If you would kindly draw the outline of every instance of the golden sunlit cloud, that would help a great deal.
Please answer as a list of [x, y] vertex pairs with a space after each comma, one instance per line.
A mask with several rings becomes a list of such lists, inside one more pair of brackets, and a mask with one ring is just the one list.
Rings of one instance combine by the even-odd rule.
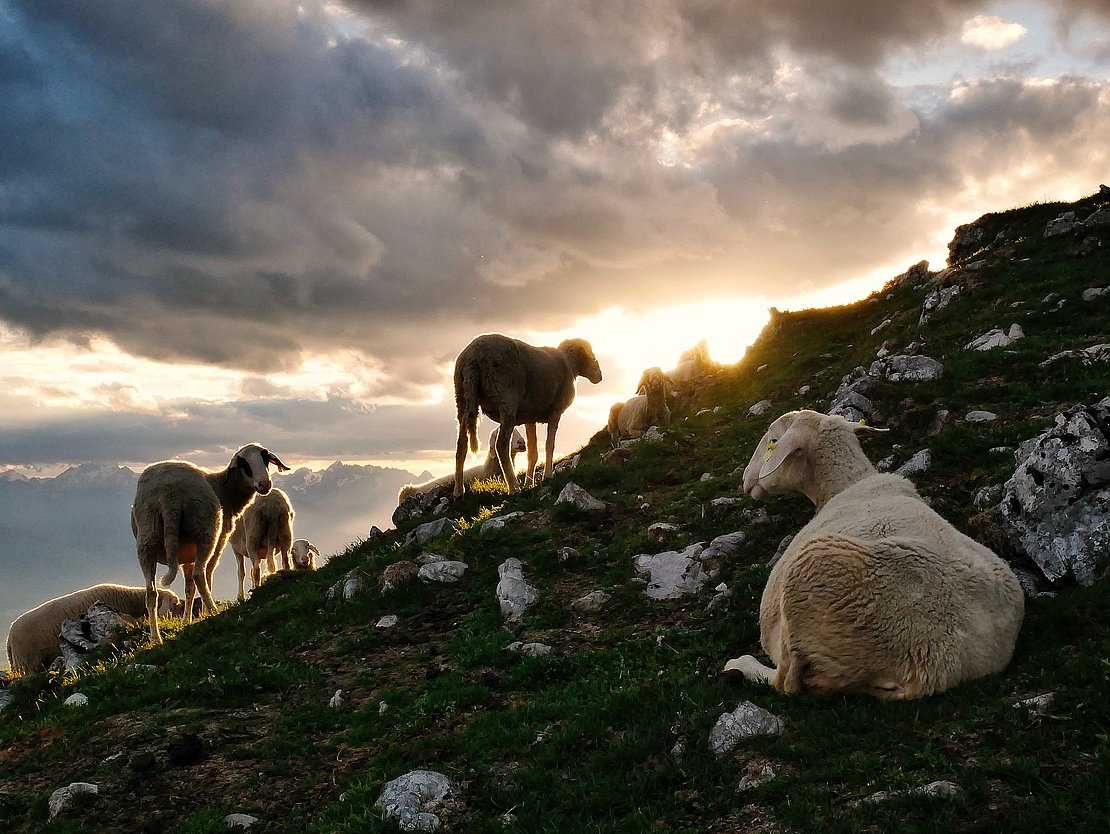
[[996, 16], [978, 15], [967, 20], [963, 25], [961, 33], [961, 42], [984, 50], [991, 51], [1002, 49], [1012, 45], [1025, 37], [1028, 32], [1027, 27], [1015, 22], [1007, 22]]

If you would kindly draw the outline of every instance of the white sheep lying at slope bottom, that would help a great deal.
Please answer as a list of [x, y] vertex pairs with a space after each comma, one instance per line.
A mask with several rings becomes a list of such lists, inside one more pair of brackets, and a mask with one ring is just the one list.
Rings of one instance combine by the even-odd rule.
[[[27, 674], [45, 669], [59, 654], [59, 629], [63, 620], [79, 618], [98, 600], [126, 617], [137, 618], [146, 614], [146, 589], [112, 584], [99, 584], [46, 601], [17, 617], [11, 625], [7, 641], [8, 666], [12, 671]], [[158, 612], [164, 616], [183, 616], [185, 602], [171, 591], [158, 589]]]
[[293, 541], [290, 552], [293, 570], [316, 570], [316, 566], [315, 559], [321, 556], [316, 546], [306, 539], [301, 538]]
[[612, 406], [609, 415], [607, 427], [614, 446], [618, 444], [621, 438], [639, 437], [652, 426], [666, 426], [670, 424], [671, 414], [665, 399], [673, 386], [670, 376], [657, 367], [651, 367], [644, 371], [637, 387], [637, 396], [622, 403], [617, 403]]
[[267, 467], [272, 462], [281, 472], [288, 469], [274, 454], [258, 444], [249, 444], [237, 450], [225, 470], [205, 471], [185, 461], [165, 461], [148, 466], [139, 477], [131, 513], [132, 530], [136, 540], [137, 557], [145, 578], [146, 598], [151, 640], [161, 643], [156, 607], [155, 573], [157, 564], [167, 564], [170, 570], [161, 582], [168, 587], [176, 577], [180, 565], [186, 565], [186, 622], [192, 619], [194, 594], [199, 591], [205, 612], [212, 612], [216, 606], [211, 594], [212, 577], [223, 549], [238, 517], [256, 494], [266, 494], [273, 487]]
[[[489, 435], [487, 456], [484, 462], [465, 469], [463, 473], [463, 482], [468, 485], [477, 480], [501, 477], [501, 468], [497, 457], [496, 444], [499, 428], [495, 427]], [[409, 484], [402, 486], [398, 494], [398, 503], [409, 497], [418, 493], [426, 494], [454, 484], [455, 474], [451, 474], [420, 484]], [[514, 429], [510, 446], [510, 454], [515, 463], [516, 455], [526, 450], [525, 440], [518, 430]]]
[[856, 435], [867, 427], [813, 411], [796, 411], [778, 418], [763, 437], [744, 473], [744, 490], [758, 500], [768, 493], [799, 491], [817, 506], [816, 516], [796, 535], [770, 574], [760, 605], [761, 644], [778, 669], [768, 668], [747, 654], [724, 667], [792, 694], [809, 688], [819, 692], [864, 694], [884, 699], [910, 699], [940, 693], [960, 683], [1001, 671], [1010, 661], [1024, 614], [1024, 597], [1014, 573], [995, 553], [955, 529], [922, 501], [912, 484], [901, 476], [878, 473], [863, 452]]
[[251, 563], [251, 590], [258, 587], [262, 580], [261, 565], [264, 560], [270, 575], [276, 573], [275, 553], [281, 553], [283, 569], [290, 569], [290, 551], [293, 539], [292, 525], [295, 513], [285, 492], [275, 487], [265, 494], [257, 497], [248, 505], [237, 521], [229, 540], [232, 551], [236, 558], [238, 581], [238, 600], [244, 600], [245, 561]]

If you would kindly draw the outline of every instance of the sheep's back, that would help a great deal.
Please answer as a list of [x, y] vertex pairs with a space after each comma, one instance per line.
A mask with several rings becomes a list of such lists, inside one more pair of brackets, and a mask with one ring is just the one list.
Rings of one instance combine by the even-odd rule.
[[105, 583], [76, 591], [44, 602], [16, 618], [11, 624], [8, 641], [12, 651], [13, 666], [22, 670], [34, 670], [58, 656], [58, 630], [62, 621], [76, 618], [85, 613], [92, 604], [99, 600], [125, 615], [135, 617], [145, 613], [145, 589]]

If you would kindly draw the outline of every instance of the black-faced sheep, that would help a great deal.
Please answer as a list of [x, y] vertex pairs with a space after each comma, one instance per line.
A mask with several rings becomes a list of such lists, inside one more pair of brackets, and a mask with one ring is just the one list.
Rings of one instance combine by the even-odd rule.
[[[7, 641], [7, 653], [9, 668], [14, 672], [28, 674], [46, 669], [59, 654], [59, 628], [63, 621], [81, 616], [97, 601], [104, 603], [126, 617], [137, 618], [146, 614], [146, 589], [112, 584], [99, 584], [46, 601], [17, 617], [11, 625]], [[183, 616], [185, 603], [171, 591], [159, 588], [157, 610], [163, 616]]]
[[175, 579], [180, 565], [186, 565], [186, 621], [192, 620], [193, 598], [198, 589], [206, 613], [216, 609], [211, 594], [211, 579], [223, 549], [238, 517], [256, 494], [266, 495], [272, 486], [267, 466], [272, 463], [281, 471], [289, 469], [273, 453], [258, 444], [249, 444], [237, 450], [225, 470], [205, 471], [185, 461], [165, 461], [148, 466], [139, 476], [131, 516], [132, 528], [136, 541], [137, 557], [144, 575], [151, 640], [161, 643], [156, 607], [155, 573], [157, 564], [166, 564], [169, 569], [161, 584], [168, 587]]
[[1024, 614], [1023, 592], [1010, 568], [990, 550], [961, 533], [924, 503], [911, 483], [899, 475], [877, 473], [863, 452], [856, 435], [867, 427], [811, 411], [797, 411], [778, 417], [760, 442], [744, 473], [744, 490], [758, 500], [770, 493], [794, 491], [807, 495], [817, 507], [816, 515], [794, 538], [770, 574], [760, 607], [761, 643], [778, 669], [770, 669], [747, 655], [725, 665], [752, 680], [764, 681], [790, 694], [804, 690], [865, 694], [884, 699], [911, 699], [942, 692], [955, 685], [1000, 671], [1010, 661]]
[[295, 540], [292, 544], [290, 551], [293, 569], [296, 570], [316, 570], [316, 558], [320, 557], [320, 553], [316, 546], [304, 538]]
[[464, 490], [463, 469], [468, 443], [472, 452], [478, 449], [477, 424], [479, 408], [502, 427], [495, 446], [502, 474], [511, 492], [519, 488], [509, 449], [511, 430], [522, 423], [525, 427], [527, 442], [526, 482], [533, 480], [538, 457], [536, 423], [547, 423], [544, 477], [551, 475], [556, 433], [561, 416], [574, 400], [576, 377], [583, 376], [595, 384], [601, 381], [602, 373], [589, 343], [581, 339], [564, 340], [558, 347], [536, 347], [501, 334], [484, 334], [473, 339], [457, 356], [454, 373], [454, 386], [459, 428], [456, 452], [455, 497], [460, 497]]
[[615, 447], [621, 438], [639, 437], [652, 426], [665, 426], [670, 424], [671, 415], [666, 399], [673, 386], [671, 378], [658, 367], [645, 369], [637, 387], [637, 396], [622, 403], [617, 403], [612, 406], [608, 420], [608, 431]]
[[287, 570], [291, 568], [290, 553], [293, 540], [292, 526], [295, 513], [285, 491], [275, 487], [265, 494], [257, 497], [248, 505], [237, 521], [229, 540], [233, 552], [236, 558], [238, 581], [238, 600], [244, 600], [245, 563], [249, 561], [251, 565], [251, 587], [255, 590], [262, 582], [261, 563], [265, 561], [270, 575], [276, 572], [275, 553], [281, 553], [282, 567]]

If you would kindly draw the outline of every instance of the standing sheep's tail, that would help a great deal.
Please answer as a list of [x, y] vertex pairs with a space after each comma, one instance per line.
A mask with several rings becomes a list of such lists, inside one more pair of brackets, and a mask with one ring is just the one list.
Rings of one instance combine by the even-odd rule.
[[478, 410], [478, 384], [475, 361], [465, 358], [457, 367], [455, 378], [455, 395], [459, 427], [460, 441], [465, 436], [469, 441], [470, 452], [478, 452], [479, 440], [477, 432]]
[[164, 551], [166, 556], [168, 572], [162, 579], [160, 584], [164, 587], [170, 587], [176, 579], [179, 569], [179, 561], [178, 557], [179, 543], [178, 537], [179, 533], [180, 512], [178, 508], [163, 511], [163, 522], [164, 526], [163, 537]]

